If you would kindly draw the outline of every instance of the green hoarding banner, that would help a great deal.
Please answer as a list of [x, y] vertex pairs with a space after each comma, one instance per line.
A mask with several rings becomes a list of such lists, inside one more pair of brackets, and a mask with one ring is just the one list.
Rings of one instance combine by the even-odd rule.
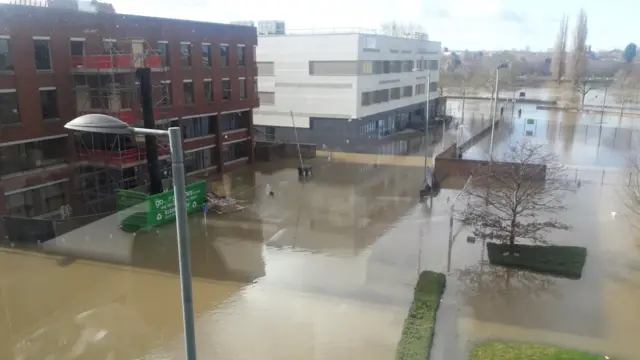
[[[149, 208], [147, 215], [147, 225], [149, 228], [158, 226], [175, 220], [175, 212], [174, 193], [173, 190], [151, 196], [148, 198]], [[188, 214], [199, 211], [202, 211], [202, 207], [206, 199], [206, 182], [202, 181], [203, 182], [194, 183], [186, 187], [187, 210]]]

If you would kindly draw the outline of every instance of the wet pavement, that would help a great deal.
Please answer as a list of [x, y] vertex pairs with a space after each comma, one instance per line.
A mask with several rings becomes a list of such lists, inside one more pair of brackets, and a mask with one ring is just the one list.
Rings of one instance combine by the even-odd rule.
[[[566, 197], [570, 210], [562, 216], [574, 229], [552, 234], [552, 243], [585, 245], [589, 252], [582, 280], [568, 280], [488, 266], [481, 242], [466, 243], [467, 230], [454, 223], [456, 236], [448, 259], [448, 211], [457, 190], [444, 190], [432, 202], [420, 203], [416, 194], [425, 174], [420, 166], [396, 166], [380, 163], [361, 164], [320, 158], [311, 161], [315, 178], [305, 183], [298, 182], [295, 160], [261, 164], [225, 175], [225, 185], [232, 195], [248, 205], [247, 210], [229, 215], [196, 214], [190, 217], [191, 247], [198, 355], [204, 359], [392, 359], [411, 300], [418, 272], [427, 269], [448, 273], [448, 284], [438, 319], [432, 359], [464, 360], [474, 343], [489, 339], [519, 340], [573, 347], [622, 359], [636, 359], [640, 346], [635, 339], [640, 331], [640, 237], [625, 218], [621, 200], [621, 182], [584, 181], [577, 192]], [[97, 226], [28, 250], [13, 243], [0, 251], [0, 359], [171, 359], [184, 357], [175, 231], [171, 224], [150, 233], [124, 234], [105, 225]], [[275, 193], [272, 197], [265, 192], [267, 183]], [[562, 144], [563, 135], [553, 137]]]

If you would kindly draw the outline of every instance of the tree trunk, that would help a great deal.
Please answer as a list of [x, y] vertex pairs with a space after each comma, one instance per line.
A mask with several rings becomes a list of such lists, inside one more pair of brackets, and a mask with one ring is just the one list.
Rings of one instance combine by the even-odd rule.
[[510, 247], [509, 252], [512, 256], [515, 252], [514, 249], [516, 234], [516, 220], [515, 216], [513, 216], [511, 221], [511, 225], [509, 237], [509, 243]]
[[582, 94], [581, 103], [581, 110], [583, 110], [586, 96], [586, 93], [584, 93]]

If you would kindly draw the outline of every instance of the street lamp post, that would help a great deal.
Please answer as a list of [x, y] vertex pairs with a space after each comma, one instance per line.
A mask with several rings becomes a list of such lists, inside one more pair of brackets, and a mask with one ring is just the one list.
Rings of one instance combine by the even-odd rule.
[[[428, 130], [429, 112], [430, 90], [430, 69], [427, 69], [426, 95], [427, 95], [425, 103], [424, 112], [425, 125], [424, 126], [425, 139], [424, 162], [425, 180], [425, 184], [429, 184], [427, 183], [432, 179], [428, 179], [428, 169], [427, 171], [428, 163], [428, 148], [429, 144], [428, 141], [429, 137]], [[422, 71], [422, 69], [414, 68], [413, 71], [416, 72]]]
[[181, 289], [186, 352], [186, 360], [196, 360], [195, 334], [191, 270], [190, 265], [189, 232], [187, 220], [186, 185], [184, 169], [184, 162], [181, 131], [179, 127], [172, 127], [167, 130], [161, 130], [131, 127], [119, 119], [104, 114], [87, 114], [79, 117], [67, 123], [64, 127], [71, 130], [87, 132], [115, 134], [137, 134], [149, 136], [163, 136], [169, 138], [170, 152], [172, 163], [172, 170], [176, 218], [178, 248], [179, 252], [179, 266]]
[[497, 109], [498, 98], [499, 90], [498, 92], [499, 76], [499, 70], [508, 66], [507, 63], [503, 63], [496, 68], [495, 87], [494, 91], [495, 93], [495, 100], [493, 103], [493, 107], [491, 110], [492, 112], [490, 116], [491, 124], [490, 147], [489, 152], [490, 158], [491, 163], [493, 159], [493, 144], [494, 140], [495, 122], [495, 116]]

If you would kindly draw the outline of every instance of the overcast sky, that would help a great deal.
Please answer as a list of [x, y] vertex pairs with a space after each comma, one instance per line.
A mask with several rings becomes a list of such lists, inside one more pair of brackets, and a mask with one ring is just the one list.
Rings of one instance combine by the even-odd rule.
[[117, 12], [143, 15], [218, 22], [227, 22], [235, 20], [284, 20], [288, 29], [347, 27], [378, 28], [381, 23], [392, 20], [417, 22], [422, 25], [433, 40], [439, 40], [446, 46], [453, 49], [488, 50], [517, 48], [546, 49], [552, 47], [559, 25], [563, 11], [570, 15], [570, 38], [573, 32], [573, 22], [581, 6], [585, 9], [589, 17], [589, 34], [588, 43], [595, 49], [623, 48], [627, 43], [638, 41], [634, 37], [635, 17], [640, 9], [640, 1], [634, 0], [462, 0], [234, 0], [110, 0]]

